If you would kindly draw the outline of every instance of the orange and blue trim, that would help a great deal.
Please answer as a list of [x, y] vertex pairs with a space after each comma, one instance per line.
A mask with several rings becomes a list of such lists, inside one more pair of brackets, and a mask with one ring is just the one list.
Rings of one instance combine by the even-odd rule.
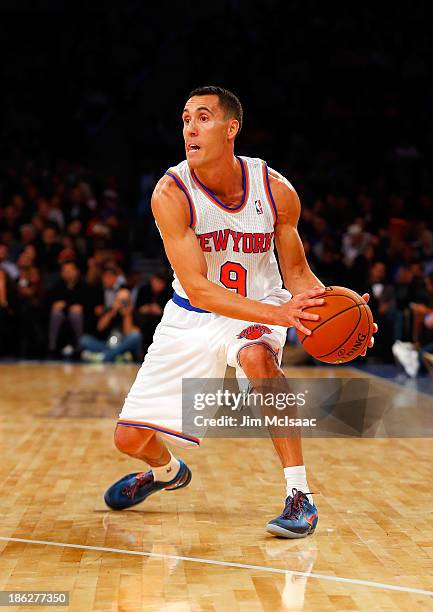
[[265, 161], [263, 161], [262, 164], [263, 176], [263, 180], [267, 197], [268, 203], [271, 208], [274, 220], [274, 226], [278, 219], [277, 207], [276, 206], [275, 201], [273, 197], [270, 185], [268, 167]]
[[194, 229], [196, 222], [196, 217], [195, 208], [187, 188], [181, 178], [172, 170], [168, 170], [164, 173], [169, 176], [174, 180], [177, 185], [184, 193], [187, 198], [189, 206], [190, 214], [190, 228]]
[[233, 213], [240, 212], [245, 206], [248, 200], [249, 190], [249, 178], [247, 164], [239, 157], [237, 157], [241, 166], [243, 195], [240, 204], [234, 207], [229, 207], [218, 199], [215, 194], [204, 185], [197, 177], [193, 169], [191, 171], [192, 178], [202, 192], [214, 203], [220, 208], [228, 212]]
[[153, 424], [145, 422], [141, 422], [119, 419], [117, 423], [119, 425], [139, 428], [150, 429], [154, 431], [166, 434], [194, 443], [198, 446], [200, 445], [200, 439], [190, 435], [163, 427], [157, 426]]

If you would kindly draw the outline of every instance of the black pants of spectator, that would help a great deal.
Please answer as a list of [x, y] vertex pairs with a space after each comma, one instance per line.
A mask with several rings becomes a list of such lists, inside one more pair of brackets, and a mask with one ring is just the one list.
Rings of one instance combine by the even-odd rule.
[[18, 344], [16, 348], [17, 355], [20, 359], [45, 357], [46, 353], [46, 330], [45, 332], [46, 320], [43, 309], [40, 306], [23, 301], [19, 305], [17, 312], [18, 334]]
[[0, 357], [10, 357], [12, 354], [12, 334], [14, 327], [14, 318], [7, 306], [0, 306]]
[[74, 305], [70, 307], [60, 310], [51, 309], [49, 324], [49, 352], [55, 352], [57, 348], [57, 345], [60, 332], [65, 322], [68, 322], [73, 332], [75, 341], [74, 344], [74, 348], [78, 349], [79, 341], [83, 333], [83, 323], [84, 319], [82, 310], [74, 309]]
[[378, 360], [382, 362], [391, 363], [394, 361], [392, 351], [392, 347], [394, 340], [394, 323], [390, 318], [377, 315], [374, 316], [375, 322], [378, 324], [379, 332], [375, 337], [375, 341], [374, 348], [366, 354], [369, 360]]

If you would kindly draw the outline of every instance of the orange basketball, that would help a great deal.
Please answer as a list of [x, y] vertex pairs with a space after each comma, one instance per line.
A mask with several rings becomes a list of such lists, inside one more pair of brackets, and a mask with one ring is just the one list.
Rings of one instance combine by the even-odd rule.
[[321, 316], [318, 321], [301, 320], [304, 326], [313, 331], [309, 337], [297, 330], [297, 334], [306, 352], [322, 362], [336, 364], [344, 363], [353, 360], [364, 351], [373, 333], [373, 318], [370, 308], [360, 295], [353, 291], [344, 287], [333, 286], [325, 288], [325, 295], [318, 297], [324, 297], [325, 301], [324, 305], [305, 309], [306, 311]]

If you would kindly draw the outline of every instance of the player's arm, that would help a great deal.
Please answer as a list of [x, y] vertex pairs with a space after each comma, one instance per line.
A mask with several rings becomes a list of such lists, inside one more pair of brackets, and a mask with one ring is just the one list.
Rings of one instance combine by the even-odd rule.
[[[152, 210], [163, 240], [167, 256], [192, 305], [196, 307], [232, 318], [288, 326], [295, 326], [305, 329], [300, 322], [300, 318], [314, 320], [318, 317], [301, 311], [296, 304], [287, 303], [282, 306], [267, 304], [241, 296], [212, 282], [207, 279], [207, 264], [195, 234], [189, 225], [189, 211], [186, 197], [170, 177], [164, 177], [158, 182], [152, 197]], [[309, 305], [315, 305], [315, 301], [311, 299]]]
[[[297, 230], [301, 207], [299, 198], [294, 188], [285, 177], [273, 170], [269, 169], [270, 184], [277, 210], [278, 217], [275, 229], [275, 242], [281, 271], [285, 287], [291, 292], [295, 299], [299, 299], [300, 295], [304, 295], [316, 287], [324, 286], [311, 270], [305, 255], [304, 249]], [[368, 302], [370, 294], [363, 294], [363, 299]], [[371, 339], [368, 345], [370, 349], [374, 344], [374, 338]], [[378, 327], [375, 323], [373, 333], [377, 332]]]
[[295, 190], [285, 177], [270, 168], [269, 173], [271, 189], [277, 209], [278, 218], [275, 228], [275, 242], [281, 271], [285, 287], [295, 296], [314, 287], [324, 287], [323, 283], [315, 276], [309, 266], [297, 228], [301, 209], [299, 198]]

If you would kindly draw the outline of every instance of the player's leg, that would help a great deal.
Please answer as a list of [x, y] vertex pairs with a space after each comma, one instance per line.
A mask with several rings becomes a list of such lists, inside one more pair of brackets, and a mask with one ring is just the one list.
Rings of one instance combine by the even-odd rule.
[[182, 378], [197, 378], [216, 377], [216, 355], [207, 344], [209, 319], [214, 315], [190, 312], [170, 302], [165, 309], [163, 318], [155, 333], [154, 340], [123, 406], [115, 433], [115, 444], [121, 452], [142, 460], [151, 467], [150, 471], [127, 475], [109, 488], [105, 495], [105, 501], [111, 508], [122, 509], [139, 503], [151, 494], [162, 489], [173, 490], [187, 485], [191, 479], [191, 472], [181, 460], [174, 457], [166, 446], [167, 440], [175, 446], [194, 447], [199, 445], [199, 439], [182, 431]]
[[[286, 378], [278, 363], [274, 353], [263, 345], [258, 344], [248, 346], [240, 350], [238, 354], [239, 363], [246, 376], [253, 384], [253, 391], [259, 392], [267, 388], [266, 384], [262, 387], [261, 382], [270, 379], [279, 379], [283, 382], [281, 386], [282, 390], [287, 390], [284, 382]], [[302, 446], [300, 437], [283, 438], [271, 436], [276, 451], [280, 459], [283, 469], [295, 466], [303, 466]], [[288, 486], [292, 484], [302, 484], [304, 489], [307, 483], [299, 481], [295, 483], [289, 482]]]
[[72, 304], [68, 310], [68, 319], [71, 327], [73, 331], [75, 340], [74, 345], [74, 350], [76, 351], [79, 344], [79, 340], [83, 334], [84, 318], [84, 312], [82, 304]]
[[54, 303], [51, 308], [49, 322], [49, 330], [48, 334], [49, 340], [49, 354], [54, 355], [57, 348], [57, 343], [59, 334], [65, 319], [65, 314], [64, 303], [59, 301]]
[[161, 490], [174, 490], [187, 486], [192, 478], [191, 472], [183, 461], [173, 456], [157, 432], [150, 429], [123, 425], [118, 424], [115, 431], [114, 440], [117, 449], [123, 453], [146, 462], [152, 468], [146, 471], [128, 474], [112, 485], [105, 493], [104, 498], [107, 505], [114, 509], [121, 510], [132, 506], [143, 501], [149, 496]]
[[[273, 435], [271, 430], [271, 438], [282, 465], [286, 482], [286, 500], [285, 507], [281, 515], [268, 523], [267, 530], [273, 534], [293, 538], [303, 537], [313, 532], [317, 523], [317, 509], [313, 502], [307, 481], [300, 436], [281, 437]], [[273, 391], [278, 392], [280, 385], [282, 392], [287, 392], [284, 374], [279, 365], [278, 352], [274, 351], [271, 344], [251, 343], [239, 348], [237, 356], [237, 361], [246, 376], [252, 384], [252, 392], [263, 393], [269, 392], [269, 384], [265, 382], [270, 379], [274, 379]]]
[[180, 469], [180, 462], [174, 457], [161, 437], [157, 432], [150, 429], [126, 426], [118, 424], [115, 431], [114, 440], [117, 449], [128, 455], [146, 462], [152, 469], [155, 479], [164, 482], [170, 482]]
[[114, 441], [116, 448], [125, 454], [144, 461], [152, 467], [158, 467], [166, 465], [170, 460], [170, 453], [167, 447], [157, 433], [157, 432], [150, 429], [145, 429], [117, 424], [114, 436]]

